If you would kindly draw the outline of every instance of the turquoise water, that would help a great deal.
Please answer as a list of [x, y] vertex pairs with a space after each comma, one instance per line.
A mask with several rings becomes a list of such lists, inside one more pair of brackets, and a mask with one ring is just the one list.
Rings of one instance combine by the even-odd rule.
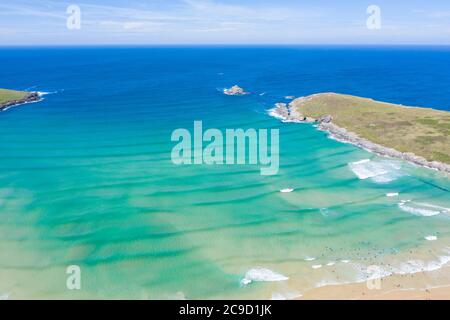
[[[380, 158], [356, 147], [333, 140], [309, 125], [282, 122], [268, 115], [268, 110], [287, 95], [299, 96], [326, 91], [354, 94], [391, 102], [445, 109], [450, 107], [450, 48], [405, 48], [295, 47], [272, 48], [73, 48], [1, 49], [0, 87], [48, 92], [41, 102], [19, 106], [0, 113], [0, 293], [11, 298], [135, 298], [165, 299], [180, 298], [270, 298], [275, 295], [296, 296], [323, 284], [360, 281], [366, 278], [366, 267], [378, 265], [384, 274], [439, 269], [450, 257], [450, 179], [440, 173], [395, 160]], [[280, 129], [280, 170], [276, 176], [262, 176], [258, 165], [173, 165], [170, 156], [174, 144], [169, 137], [176, 128], [192, 129], [194, 120], [202, 120], [204, 128]], [[68, 290], [66, 269], [70, 264], [81, 267], [82, 290]], [[221, 89], [237, 83], [252, 93], [245, 96], [225, 96]], [[265, 274], [265, 280], [276, 280], [280, 274], [290, 279], [280, 281], [253, 281], [244, 286], [242, 280], [261, 280]], [[268, 269], [277, 274], [265, 273], [256, 267]], [[284, 188], [293, 188], [294, 192], [280, 193]], [[435, 235], [436, 241], [425, 240]], [[389, 192], [399, 196], [386, 197]]]

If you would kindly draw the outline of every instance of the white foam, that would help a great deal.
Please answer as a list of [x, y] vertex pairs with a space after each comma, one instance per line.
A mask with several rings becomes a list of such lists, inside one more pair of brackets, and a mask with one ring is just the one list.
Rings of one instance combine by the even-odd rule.
[[10, 296], [10, 294], [8, 293], [4, 293], [6, 294], [1, 294], [0, 296], [0, 300], [8, 300]]
[[295, 190], [291, 188], [284, 188], [286, 189], [281, 189], [280, 192], [283, 193], [289, 193]]
[[425, 239], [429, 241], [433, 241], [437, 240], [437, 236], [431, 235], [427, 236], [425, 236]]
[[386, 183], [392, 181], [396, 179], [401, 175], [399, 171], [400, 168], [401, 170], [401, 166], [398, 162], [390, 160], [377, 160], [373, 161], [369, 159], [364, 159], [359, 161], [349, 163], [348, 165], [352, 171], [359, 179], [364, 180], [369, 178], [376, 182], [381, 183]]
[[398, 203], [398, 207], [402, 210], [406, 212], [411, 213], [415, 215], [426, 216], [433, 216], [441, 214], [450, 214], [450, 209], [448, 208], [443, 207], [427, 203], [423, 203], [410, 201], [402, 201]]
[[314, 269], [318, 269], [322, 267], [322, 265], [320, 264], [316, 265], [312, 265], [313, 270]]
[[269, 115], [275, 118], [286, 121], [287, 119], [278, 112], [277, 113], [278, 109], [277, 107], [273, 108], [272, 108], [267, 111]]
[[267, 110], [267, 114], [275, 118], [280, 120], [284, 123], [302, 123], [302, 121], [297, 119], [289, 118], [289, 119], [282, 115], [278, 112], [278, 107], [277, 107]]
[[343, 263], [349, 263], [350, 261], [351, 260], [344, 259], [340, 261]]
[[264, 93], [261, 93], [258, 95], [262, 96], [266, 94], [266, 92], [262, 92]]
[[62, 92], [65, 90], [63, 89], [59, 89], [59, 90], [47, 92], [48, 91], [37, 91], [37, 94], [41, 97], [46, 95], [55, 94], [60, 93], [58, 92]]
[[243, 285], [247, 285], [254, 281], [257, 282], [263, 282], [284, 281], [289, 279], [289, 278], [281, 274], [275, 272], [269, 269], [261, 267], [255, 267], [246, 272], [245, 277], [241, 280], [241, 284]]
[[333, 261], [328, 262], [326, 265], [328, 266], [332, 266], [336, 263]]
[[297, 292], [293, 291], [295, 292], [290, 292], [282, 293], [276, 292], [272, 293], [271, 301], [272, 300], [289, 300], [297, 298], [302, 296], [303, 295], [298, 292]]
[[364, 160], [355, 161], [357, 162], [352, 162], [352, 164], [357, 165], [370, 162], [372, 160], [368, 159], [362, 159]]
[[379, 266], [376, 273], [368, 272], [368, 266], [362, 264], [352, 263], [348, 265], [354, 272], [351, 273], [353, 277], [338, 280], [334, 279], [323, 279], [315, 284], [315, 288], [331, 285], [338, 285], [356, 283], [361, 283], [370, 280], [382, 278], [395, 274], [405, 275], [408, 274], [412, 274], [420, 272], [425, 272], [438, 270], [450, 263], [450, 250], [444, 250], [447, 255], [440, 256], [435, 260], [430, 261], [414, 260], [410, 260], [402, 263], [392, 264], [388, 268]]
[[395, 270], [394, 269], [394, 273], [403, 274], [408, 274], [426, 271], [434, 271], [440, 269], [450, 261], [450, 256], [440, 256], [438, 260], [426, 262], [421, 260], [410, 260], [406, 262], [401, 264], [400, 267]]
[[316, 260], [316, 258], [307, 256], [307, 257], [304, 258], [305, 261], [312, 261]]
[[397, 197], [399, 194], [400, 193], [386, 193], [386, 197]]

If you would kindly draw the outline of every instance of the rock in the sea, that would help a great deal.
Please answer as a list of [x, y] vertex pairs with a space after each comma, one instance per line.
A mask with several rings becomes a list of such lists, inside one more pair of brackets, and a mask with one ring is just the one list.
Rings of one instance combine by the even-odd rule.
[[248, 93], [246, 92], [245, 91], [245, 90], [237, 85], [235, 85], [230, 88], [227, 88], [223, 90], [224, 94], [229, 95], [243, 95]]

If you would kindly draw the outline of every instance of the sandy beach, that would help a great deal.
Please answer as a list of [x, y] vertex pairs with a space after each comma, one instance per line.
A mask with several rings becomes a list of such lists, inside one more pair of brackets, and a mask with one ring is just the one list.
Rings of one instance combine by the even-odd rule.
[[438, 270], [400, 275], [393, 275], [380, 279], [379, 286], [373, 286], [374, 282], [369, 285], [365, 282], [359, 283], [339, 285], [330, 285], [310, 290], [306, 292], [298, 299], [315, 300], [321, 300], [326, 299], [337, 300], [448, 300], [450, 297], [450, 266], [446, 266]]

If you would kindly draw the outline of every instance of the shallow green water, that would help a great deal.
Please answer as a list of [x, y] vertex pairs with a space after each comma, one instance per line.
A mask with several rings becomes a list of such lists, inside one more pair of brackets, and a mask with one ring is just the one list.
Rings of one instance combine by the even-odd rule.
[[[279, 86], [265, 97], [258, 94], [270, 89], [263, 86], [267, 79], [249, 81], [253, 94], [242, 97], [227, 97], [215, 88], [234, 82], [243, 71], [233, 70], [231, 75], [219, 75], [227, 66], [208, 65], [194, 71], [182, 65], [181, 70], [158, 64], [174, 58], [157, 52], [150, 61], [148, 51], [133, 53], [126, 67], [118, 63], [124, 55], [81, 51], [64, 77], [55, 72], [42, 75], [41, 87], [53, 92], [41, 102], [14, 108], [0, 114], [0, 218], [0, 293], [13, 298], [271, 298], [275, 293], [289, 298], [319, 285], [365, 280], [369, 265], [378, 265], [383, 274], [437, 269], [447, 261], [450, 235], [450, 180], [442, 174], [395, 160], [383, 159], [350, 145], [329, 139], [310, 125], [284, 123], [266, 114], [273, 103], [297, 88]], [[275, 128], [280, 130], [280, 170], [276, 176], [262, 176], [256, 165], [174, 165], [171, 161], [171, 132], [177, 128], [192, 128], [193, 120], [202, 120], [205, 128]], [[66, 269], [70, 264], [81, 267], [81, 290], [68, 290]], [[257, 267], [272, 270], [276, 275], [256, 269], [252, 276], [245, 273]], [[282, 281], [254, 281], [278, 279], [277, 274], [290, 278]], [[61, 65], [66, 63], [61, 52], [55, 63]], [[195, 60], [198, 53], [191, 53], [182, 59]], [[293, 188], [294, 192], [280, 193], [284, 188]], [[438, 237], [435, 241], [425, 240], [429, 235]], [[242, 279], [254, 280], [243, 286]], [[386, 197], [389, 192], [399, 196]]]

